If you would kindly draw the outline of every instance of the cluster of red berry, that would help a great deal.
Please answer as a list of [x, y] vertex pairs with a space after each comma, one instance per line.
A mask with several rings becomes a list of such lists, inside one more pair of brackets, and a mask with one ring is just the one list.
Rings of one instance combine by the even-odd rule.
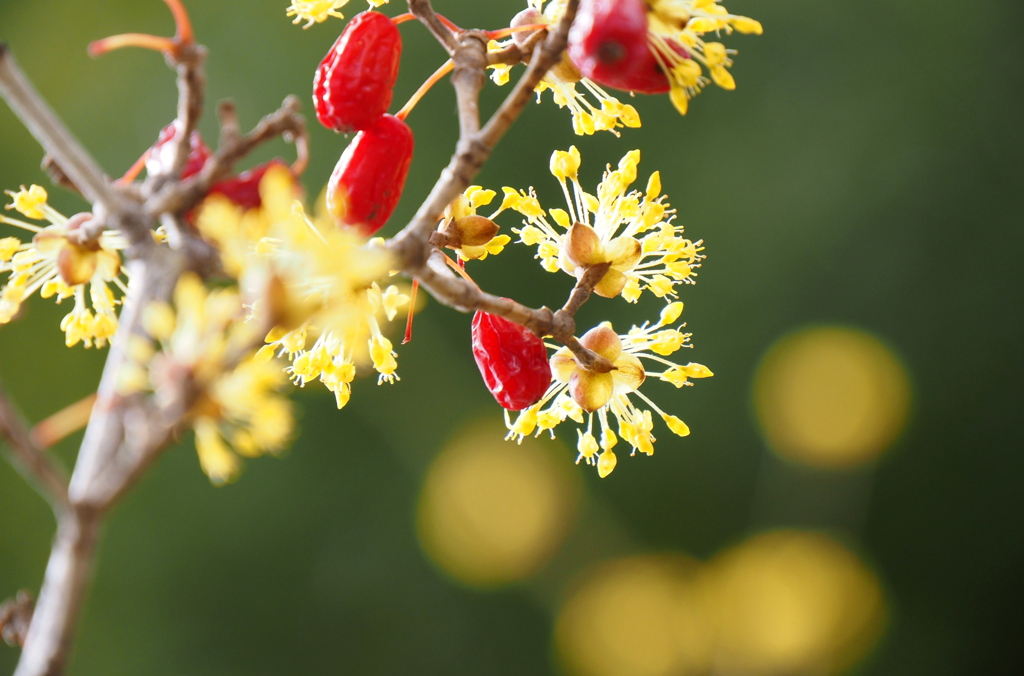
[[363, 234], [371, 235], [384, 225], [399, 200], [411, 160], [414, 144], [412, 132], [402, 119], [385, 113], [390, 105], [399, 68], [402, 44], [399, 31], [390, 18], [378, 12], [366, 11], [351, 19], [317, 69], [314, 80], [313, 97], [318, 120], [327, 128], [343, 133], [357, 132], [335, 167], [328, 185], [327, 207], [339, 225], [358, 228]]
[[[210, 188], [209, 195], [222, 195], [243, 209], [259, 208], [262, 204], [258, 185], [270, 167], [279, 166], [291, 170], [288, 164], [283, 160], [276, 158], [216, 183]], [[144, 155], [147, 170], [152, 173], [164, 170], [170, 163], [169, 155], [174, 147], [170, 145], [178, 133], [177, 126], [172, 123], [161, 130], [157, 141]], [[190, 151], [182, 172], [183, 180], [200, 172], [212, 155], [210, 148], [206, 145], [198, 131], [193, 131], [190, 137]]]

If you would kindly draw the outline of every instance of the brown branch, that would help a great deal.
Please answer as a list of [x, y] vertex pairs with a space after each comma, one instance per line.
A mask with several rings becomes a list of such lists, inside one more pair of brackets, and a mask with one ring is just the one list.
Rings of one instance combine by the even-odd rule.
[[31, 620], [34, 608], [34, 601], [30, 593], [25, 590], [20, 590], [14, 599], [10, 599], [0, 604], [0, 637], [11, 646], [23, 646]]
[[573, 317], [580, 307], [588, 300], [592, 293], [594, 288], [601, 280], [610, 268], [610, 263], [605, 262], [588, 267], [584, 273], [578, 280], [571, 293], [569, 298], [566, 303], [560, 311], [568, 314]]
[[486, 81], [487, 51], [487, 36], [481, 31], [465, 31], [458, 36], [458, 47], [453, 56], [454, 67], [451, 81], [456, 91], [460, 128], [460, 139], [469, 139], [480, 131], [479, 96]]
[[201, 115], [205, 96], [205, 72], [203, 67], [207, 53], [204, 46], [193, 43], [183, 44], [177, 52], [169, 56], [177, 72], [178, 101], [177, 120], [179, 134], [174, 140], [174, 158], [169, 171], [170, 176], [179, 177], [187, 162], [191, 149], [191, 135]]
[[8, 447], [12, 463], [49, 502], [58, 516], [68, 508], [68, 479], [64, 470], [33, 442], [30, 430], [16, 410], [0, 384], [0, 435], [8, 440]]
[[451, 56], [457, 51], [457, 40], [455, 35], [440, 19], [433, 10], [430, 0], [408, 0], [408, 6], [410, 11], [431, 33]]
[[[574, 337], [575, 328], [574, 313], [587, 298], [608, 267], [595, 266], [578, 282], [564, 308], [556, 313], [545, 307], [533, 309], [513, 301], [486, 293], [473, 284], [452, 274], [432, 255], [439, 240], [435, 228], [446, 206], [469, 185], [498, 142], [522, 111], [533, 95], [534, 89], [547, 72], [561, 57], [566, 47], [567, 35], [578, 6], [578, 0], [569, 0], [563, 17], [540, 45], [534, 48], [530, 65], [498, 110], [481, 130], [479, 123], [478, 100], [489, 58], [486, 52], [486, 43], [476, 32], [468, 31], [460, 35], [452, 51], [455, 70], [452, 80], [457, 94], [460, 125], [460, 137], [456, 152], [411, 222], [386, 245], [399, 262], [404, 273], [418, 280], [439, 302], [465, 312], [482, 310], [522, 324], [540, 336], [549, 335], [570, 348], [583, 368], [605, 372], [612, 369], [606, 359], [582, 346]], [[433, 15], [428, 1], [409, 0], [410, 10], [429, 11], [428, 17]]]
[[488, 148], [493, 148], [511, 126], [534, 95], [534, 89], [550, 69], [560, 61], [567, 45], [568, 33], [576, 14], [580, 0], [568, 0], [565, 11], [558, 24], [548, 31], [547, 37], [539, 47], [534, 49], [530, 64], [512, 92], [506, 98], [481, 132], [481, 140]]
[[18, 117], [47, 153], [51, 155], [65, 174], [90, 202], [100, 204], [108, 211], [116, 211], [121, 205], [121, 199], [109, 183], [98, 165], [60, 120], [27, 79], [5, 43], [0, 43], [0, 93]]
[[[558, 62], [566, 47], [568, 31], [578, 8], [579, 0], [568, 0], [564, 15], [533, 55], [530, 65], [496, 112], [480, 131], [467, 137], [460, 137], [455, 154], [408, 225], [388, 243], [388, 248], [402, 264], [403, 271], [413, 277], [426, 263], [430, 250], [428, 240], [446, 206], [469, 185], [500, 140], [533, 96], [534, 90], [549, 68]], [[471, 61], [474, 57], [475, 41], [458, 42], [452, 57], [456, 65], [462, 60]], [[474, 108], [459, 106], [460, 129], [470, 125], [463, 119], [474, 114]]]
[[601, 373], [608, 373], [616, 368], [604, 357], [590, 350], [582, 345], [575, 336], [571, 336], [562, 343], [573, 353], [575, 359], [580, 367], [585, 370]]
[[14, 676], [57, 676], [63, 672], [74, 633], [74, 626], [90, 580], [100, 522], [100, 513], [77, 508], [66, 511], [59, 520], [57, 532], [44, 577], [41, 593], [25, 638], [24, 646]]
[[278, 110], [264, 117], [249, 134], [244, 135], [240, 132], [234, 103], [227, 101], [221, 102], [218, 107], [218, 115], [221, 125], [221, 134], [217, 152], [211, 156], [199, 173], [180, 182], [171, 183], [148, 199], [145, 206], [148, 213], [155, 215], [166, 213], [182, 213], [196, 206], [207, 194], [214, 183], [228, 175], [236, 163], [258, 146], [274, 138], [282, 136], [291, 139], [299, 149], [300, 161], [305, 148], [307, 135], [304, 118], [299, 113], [301, 106], [297, 97], [289, 95]]

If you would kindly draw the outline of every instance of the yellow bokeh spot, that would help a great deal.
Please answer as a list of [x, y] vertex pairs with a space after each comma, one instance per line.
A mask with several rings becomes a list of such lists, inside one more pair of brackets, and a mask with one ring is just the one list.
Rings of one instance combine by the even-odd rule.
[[678, 676], [706, 673], [712, 657], [714, 631], [695, 562], [681, 555], [665, 556], [646, 555], [616, 560], [603, 564], [586, 574], [558, 614], [555, 638], [558, 654], [568, 673], [580, 676]]
[[838, 468], [853, 466], [876, 458], [895, 440], [906, 422], [910, 404], [910, 385], [902, 364], [889, 348], [872, 335], [855, 329], [838, 327], [816, 327], [802, 330], [783, 338], [770, 349], [759, 366], [754, 383], [754, 403], [759, 425], [770, 447], [784, 457], [816, 466]]
[[519, 446], [503, 442], [503, 430], [486, 423], [466, 428], [439, 454], [429, 470], [419, 499], [417, 521], [419, 539], [428, 556], [442, 569], [456, 579], [472, 587], [484, 588], [499, 586], [527, 578], [543, 566], [561, 542], [575, 514], [580, 491], [576, 474], [557, 461], [564, 455], [550, 445], [526, 437]]
[[793, 531], [777, 531], [761, 534], [719, 555], [710, 562], [707, 581], [717, 629], [714, 673], [756, 675], [793, 674], [838, 674], [863, 657], [877, 640], [885, 623], [886, 613], [882, 589], [875, 575], [851, 552], [823, 534]]

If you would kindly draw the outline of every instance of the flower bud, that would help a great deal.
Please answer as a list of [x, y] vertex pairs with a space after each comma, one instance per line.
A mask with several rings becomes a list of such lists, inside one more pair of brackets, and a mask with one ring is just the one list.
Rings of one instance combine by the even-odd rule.
[[446, 222], [442, 230], [448, 239], [446, 246], [453, 249], [458, 249], [468, 246], [483, 246], [492, 240], [499, 230], [499, 226], [492, 220], [482, 216], [472, 214], [461, 218], [453, 219]]
[[620, 357], [622, 346], [621, 339], [608, 322], [604, 322], [586, 332], [580, 339], [580, 344], [612, 362]]
[[594, 229], [589, 225], [581, 223], [574, 223], [566, 235], [564, 254], [567, 260], [575, 267], [586, 267], [605, 262], [603, 248], [599, 237]]
[[611, 373], [599, 373], [577, 369], [572, 375], [569, 385], [569, 393], [573, 400], [585, 411], [592, 413], [609, 402], [614, 393], [615, 384]]

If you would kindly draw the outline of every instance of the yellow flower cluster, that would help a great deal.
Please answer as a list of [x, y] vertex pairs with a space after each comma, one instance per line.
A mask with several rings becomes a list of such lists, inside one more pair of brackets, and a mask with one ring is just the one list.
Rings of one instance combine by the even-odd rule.
[[309, 322], [290, 330], [275, 328], [266, 338], [266, 343], [257, 354], [257, 360], [267, 362], [276, 354], [284, 355], [292, 364], [287, 370], [294, 383], [300, 386], [318, 379], [335, 395], [338, 408], [344, 408], [351, 396], [351, 384], [356, 375], [357, 366], [370, 362], [378, 374], [378, 383], [393, 382], [399, 379], [396, 373], [397, 358], [390, 340], [382, 334], [380, 324], [385, 316], [388, 322], [394, 319], [399, 308], [408, 303], [409, 297], [393, 285], [383, 290], [374, 281], [370, 287], [354, 298], [350, 310], [353, 320], [344, 325], [332, 325], [325, 327]]
[[[392, 285], [382, 290], [375, 280], [387, 276], [390, 260], [381, 247], [371, 246], [358, 234], [340, 231], [322, 217], [314, 224], [297, 198], [297, 184], [287, 167], [269, 168], [260, 183], [261, 207], [243, 210], [221, 196], [212, 196], [202, 204], [195, 219], [198, 232], [218, 250], [225, 271], [238, 282], [238, 288], [208, 290], [198, 277], [186, 273], [178, 283], [172, 304], [153, 303], [145, 309], [144, 327], [153, 340], [137, 339], [130, 345], [134, 363], [122, 373], [121, 388], [124, 393], [151, 391], [158, 400], [182, 389], [174, 379], [188, 378], [189, 389], [200, 394], [188, 410], [202, 467], [214, 483], [230, 482], [240, 470], [239, 456], [250, 457], [282, 450], [294, 427], [290, 405], [280, 392], [290, 378], [300, 386], [318, 377], [337, 397], [340, 406], [347, 402], [357, 365], [371, 361], [384, 381], [393, 381], [397, 365], [390, 341], [381, 334], [378, 317], [393, 318], [398, 308], [409, 300]], [[292, 362], [285, 369], [273, 359], [278, 351]], [[268, 335], [256, 334], [257, 326], [275, 325]]]
[[179, 402], [163, 402], [170, 393], [185, 390], [199, 393], [195, 401], [189, 402], [187, 418], [195, 430], [196, 446], [202, 468], [214, 484], [223, 484], [235, 478], [240, 470], [239, 456], [254, 457], [283, 450], [290, 438], [294, 425], [291, 404], [279, 391], [287, 384], [285, 373], [277, 366], [243, 358], [235, 367], [233, 363], [251, 353], [258, 339], [251, 326], [243, 322], [244, 308], [238, 292], [233, 289], [208, 290], [195, 273], [185, 273], [175, 288], [173, 303], [152, 302], [144, 310], [143, 325], [151, 340], [135, 335], [128, 346], [133, 361], [120, 374], [120, 391], [125, 394], [152, 391], [158, 402], [173, 405]]
[[[548, 430], [554, 438], [554, 428], [569, 419], [584, 427], [578, 428], [578, 459], [596, 465], [600, 476], [605, 478], [614, 468], [618, 460], [612, 449], [620, 438], [632, 447], [631, 455], [638, 451], [651, 456], [654, 450], [653, 412], [659, 415], [672, 433], [686, 437], [690, 430], [681, 419], [664, 411], [638, 390], [648, 376], [654, 376], [680, 387], [689, 384], [689, 380], [713, 375], [707, 367], [694, 363], [680, 365], [666, 358], [689, 344], [690, 335], [670, 326], [677, 321], [683, 310], [683, 304], [675, 301], [664, 308], [657, 324], [634, 326], [626, 335], [618, 335], [607, 321], [587, 332], [580, 339], [581, 344], [607, 360], [613, 366], [610, 372], [598, 372], [582, 368], [568, 347], [561, 347], [552, 355], [551, 364], [554, 381], [542, 399], [512, 421], [506, 412], [505, 416], [510, 438], [519, 439]], [[660, 370], [647, 370], [641, 359], [658, 365]], [[636, 406], [630, 396], [638, 398], [642, 405]], [[610, 426], [609, 418], [615, 419], [615, 430]], [[598, 431], [594, 426], [595, 416], [598, 422]]]
[[[347, 4], [349, 0], [293, 0], [286, 12], [286, 16], [294, 16], [293, 24], [298, 24], [304, 22], [303, 29], [308, 28], [316, 23], [321, 23], [332, 17], [343, 19], [344, 15], [338, 11]], [[369, 7], [377, 7], [386, 4], [389, 0], [368, 0]]]
[[[544, 91], [551, 90], [554, 103], [560, 108], [568, 108], [571, 114], [574, 132], [578, 135], [591, 135], [598, 131], [609, 131], [618, 136], [617, 128], [640, 128], [641, 122], [639, 114], [632, 105], [623, 103], [590, 79], [583, 77], [567, 56], [563, 55], [562, 61], [548, 72], [535, 89], [539, 103]], [[545, 0], [528, 0], [529, 23], [551, 25], [557, 23], [564, 12], [565, 5], [564, 0], [556, 0], [544, 7]], [[508, 83], [511, 66], [499, 64], [492, 67], [491, 78], [498, 86]], [[494, 52], [502, 50], [513, 42], [514, 38], [502, 41], [489, 41], [488, 50]]]
[[[645, 192], [629, 189], [637, 179], [639, 151], [629, 151], [614, 169], [608, 166], [594, 195], [585, 191], [578, 180], [582, 157], [575, 147], [552, 153], [549, 172], [559, 180], [568, 209], [544, 209], [534, 193], [505, 187], [502, 205], [490, 218], [510, 209], [524, 217], [522, 229], [513, 229], [525, 244], [537, 247], [537, 257], [548, 272], [563, 271], [581, 280], [595, 266], [606, 270], [598, 281], [588, 277], [596, 294], [609, 298], [620, 296], [635, 304], [646, 290], [668, 302], [655, 325], [646, 322], [619, 336], [606, 321], [580, 337], [580, 344], [604, 360], [598, 365], [583, 366], [568, 347], [547, 346], [555, 351], [550, 360], [553, 382], [539, 402], [521, 412], [514, 421], [504, 414], [510, 437], [519, 439], [548, 430], [554, 437], [554, 428], [569, 419], [582, 426], [578, 431], [578, 459], [596, 465], [601, 477], [609, 475], [617, 461], [613, 448], [622, 438], [636, 453], [653, 454], [653, 414], [659, 415], [673, 433], [685, 437], [690, 431], [681, 420], [658, 407], [638, 389], [651, 375], [678, 388], [713, 374], [707, 367], [694, 363], [680, 364], [667, 358], [689, 344], [690, 334], [674, 326], [683, 311], [683, 303], [674, 300], [679, 285], [694, 282], [695, 272], [704, 258], [702, 241], [684, 239], [682, 227], [673, 223], [675, 212], [663, 197], [659, 172], [650, 176]], [[471, 203], [482, 190], [474, 186], [464, 198]]]
[[[217, 246], [228, 272], [240, 280], [240, 285], [254, 300], [250, 311], [255, 314], [266, 314], [277, 319], [256, 359], [268, 364], [277, 353], [291, 362], [286, 371], [299, 387], [318, 379], [336, 396], [339, 409], [348, 402], [357, 367], [370, 362], [379, 374], [378, 383], [398, 380], [396, 356], [391, 341], [382, 334], [381, 323], [394, 319], [398, 309], [409, 301], [394, 284], [381, 289], [377, 282], [388, 275], [390, 260], [381, 246], [368, 247], [366, 239], [352, 232], [337, 229], [325, 214], [311, 219], [295, 196], [297, 190], [291, 173], [282, 166], [269, 169], [260, 184], [262, 209], [243, 211], [217, 195], [206, 201], [196, 221], [200, 233]], [[277, 289], [276, 294], [260, 293], [268, 287]]]
[[660, 298], [675, 298], [680, 283], [692, 283], [704, 257], [702, 240], [692, 241], [683, 237], [683, 227], [673, 224], [675, 214], [661, 193], [660, 173], [655, 172], [650, 176], [644, 193], [629, 188], [636, 181], [640, 152], [634, 149], [625, 155], [614, 170], [609, 165], [594, 195], [586, 192], [577, 178], [582, 157], [573, 146], [567, 151], [554, 151], [549, 170], [561, 183], [568, 210], [554, 208], [545, 212], [534, 194], [506, 187], [502, 209], [514, 209], [525, 217], [524, 226], [517, 230], [521, 242], [537, 248], [537, 257], [549, 272], [561, 270], [578, 278], [596, 264], [607, 263], [609, 268], [594, 290], [597, 294], [606, 297], [620, 296], [635, 303], [646, 289]]
[[25, 242], [14, 236], [0, 237], [0, 274], [9, 274], [7, 282], [0, 290], [0, 325], [10, 322], [18, 312], [23, 301], [38, 291], [42, 298], [53, 297], [58, 303], [67, 298], [74, 298], [74, 309], [60, 322], [69, 347], [82, 343], [87, 347], [103, 347], [113, 336], [117, 327], [116, 307], [126, 290], [126, 277], [121, 265], [121, 251], [127, 246], [124, 237], [117, 232], [103, 232], [94, 243], [82, 244], [74, 233], [91, 219], [91, 214], [79, 214], [69, 219], [58, 212], [47, 203], [48, 196], [45, 189], [37, 185], [15, 191], [6, 191], [13, 201], [4, 208], [15, 210], [28, 219], [49, 222], [46, 227], [0, 214], [0, 222], [32, 233], [32, 240]]

